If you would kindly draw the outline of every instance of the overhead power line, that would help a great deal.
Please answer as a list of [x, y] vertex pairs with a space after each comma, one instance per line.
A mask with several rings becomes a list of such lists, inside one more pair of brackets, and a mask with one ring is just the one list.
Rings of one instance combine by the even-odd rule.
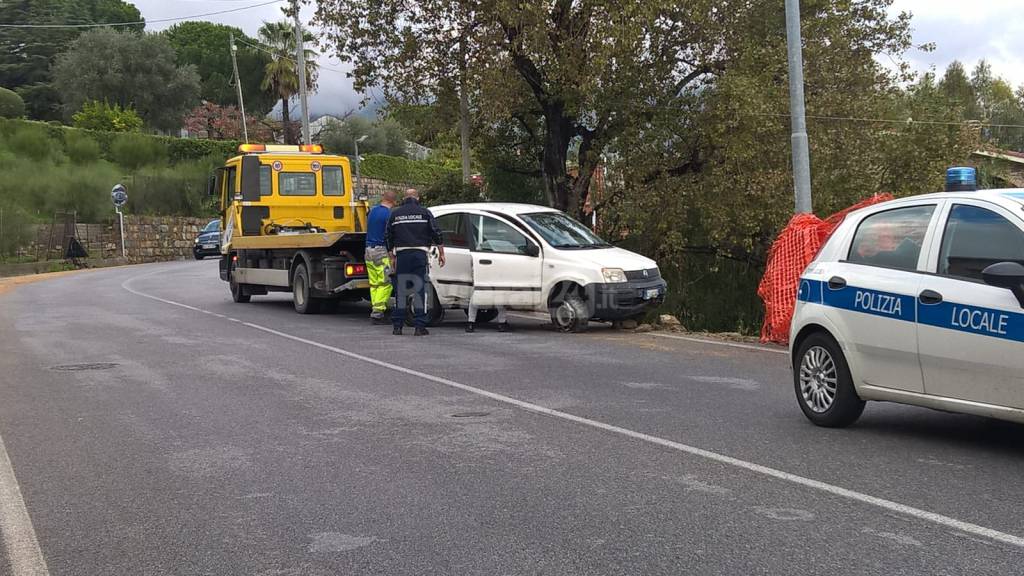
[[[294, 58], [290, 57], [285, 54], [246, 40], [241, 38], [235, 38], [235, 41], [272, 56], [297, 64], [297, 62]], [[320, 64], [316, 64], [318, 68], [346, 75], [347, 76], [347, 72], [343, 70], [334, 68]]]
[[[921, 120], [910, 118], [904, 120], [894, 119], [850, 117], [806, 114], [806, 118], [817, 120], [874, 123], [900, 124], [909, 125], [915, 124], [934, 125], [979, 127], [986, 128], [1014, 128], [1023, 129], [1024, 125], [1012, 124], [996, 124], [970, 120], [958, 121], [947, 121]], [[775, 117], [789, 117], [789, 114], [779, 113], [752, 113], [741, 113], [750, 116]]]
[[37, 23], [25, 24], [0, 23], [0, 28], [26, 28], [30, 29], [45, 28], [57, 29], [66, 28], [90, 28], [131, 26], [188, 20], [229, 13], [237, 12], [280, 3], [286, 0], [271, 0], [265, 2], [241, 7], [187, 16], [137, 21], [131, 22], [78, 24], [41, 24]]

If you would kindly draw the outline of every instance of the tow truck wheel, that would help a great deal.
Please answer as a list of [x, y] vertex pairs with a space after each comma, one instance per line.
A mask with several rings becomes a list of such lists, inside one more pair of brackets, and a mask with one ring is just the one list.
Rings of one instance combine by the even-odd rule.
[[807, 418], [816, 425], [826, 427], [845, 427], [856, 421], [862, 413], [866, 403], [857, 395], [848, 366], [840, 348], [833, 338], [824, 333], [816, 333], [809, 336], [802, 342], [794, 359], [794, 383], [797, 399], [801, 409]]
[[246, 303], [250, 301], [251, 296], [245, 288], [244, 285], [237, 283], [232, 272], [231, 279], [229, 283], [229, 286], [233, 301], [237, 303]]
[[320, 301], [311, 297], [309, 276], [305, 263], [300, 263], [296, 268], [293, 278], [293, 301], [295, 310], [301, 314], [317, 314], [320, 310]]

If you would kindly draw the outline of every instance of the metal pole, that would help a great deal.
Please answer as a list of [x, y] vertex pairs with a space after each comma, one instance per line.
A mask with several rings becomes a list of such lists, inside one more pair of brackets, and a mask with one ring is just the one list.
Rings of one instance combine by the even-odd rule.
[[120, 207], [116, 207], [115, 209], [119, 217], [119, 226], [120, 232], [121, 246], [122, 258], [126, 258], [126, 254], [125, 239], [124, 231], [123, 214]]
[[354, 138], [355, 165], [356, 185], [357, 190], [354, 196], [358, 196], [358, 194], [362, 192], [362, 188], [360, 170], [360, 159], [358, 147], [359, 140]]
[[792, 134], [792, 160], [794, 176], [795, 213], [812, 213], [809, 153], [809, 147], [806, 129], [802, 57], [802, 45], [799, 8], [799, 0], [785, 0], [790, 99]]
[[292, 5], [294, 12], [294, 22], [296, 38], [296, 47], [297, 53], [296, 62], [299, 81], [300, 98], [302, 110], [302, 135], [304, 144], [311, 145], [307, 92], [304, 48], [303, 33], [299, 13], [299, 8], [297, 0], [292, 0]]
[[230, 50], [234, 76], [242, 120], [242, 125], [245, 143], [249, 143], [246, 118], [244, 104], [242, 87], [241, 86], [236, 57], [237, 47], [234, 41], [233, 33], [229, 33], [230, 45]]
[[471, 173], [470, 156], [470, 141], [469, 113], [468, 96], [466, 86], [467, 67], [466, 56], [464, 48], [465, 39], [460, 39], [460, 57], [459, 114], [460, 130], [462, 177], [464, 184], [469, 184]]

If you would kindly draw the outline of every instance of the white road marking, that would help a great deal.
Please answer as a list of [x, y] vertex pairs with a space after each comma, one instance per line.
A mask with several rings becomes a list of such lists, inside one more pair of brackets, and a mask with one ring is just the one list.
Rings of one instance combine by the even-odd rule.
[[[531, 412], [541, 414], [631, 438], [787, 482], [816, 490], [830, 495], [865, 504], [962, 532], [1018, 547], [1024, 548], [1024, 537], [1018, 536], [932, 512], [791, 473], [708, 450], [538, 405], [363, 355], [252, 323], [229, 318], [247, 327], [359, 361], [470, 393]], [[157, 271], [129, 279], [122, 283], [122, 288], [135, 295], [170, 305], [203, 312], [198, 308], [138, 291], [129, 286], [133, 281], [163, 271]]]
[[[745, 349], [778, 354], [788, 354], [788, 351], [760, 345], [731, 342], [673, 334], [669, 334], [654, 332], [645, 332], [639, 334], [655, 337], [666, 338], [705, 344]], [[540, 321], [548, 319], [539, 315], [535, 316], [527, 313], [521, 313], [509, 312], [507, 316]]]
[[719, 341], [715, 340], [685, 336], [674, 334], [667, 334], [648, 332], [647, 335], [655, 337], [665, 338], [706, 344], [723, 346], [779, 354], [788, 354], [788, 351], [758, 345]]
[[0, 531], [13, 576], [48, 576], [49, 572], [11, 464], [2, 437], [0, 437]]

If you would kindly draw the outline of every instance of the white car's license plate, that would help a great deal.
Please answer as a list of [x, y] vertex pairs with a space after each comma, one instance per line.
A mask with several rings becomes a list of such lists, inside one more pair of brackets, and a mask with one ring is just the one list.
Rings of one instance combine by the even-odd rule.
[[204, 249], [212, 249], [216, 248], [216, 245], [214, 244], [203, 244], [202, 247]]
[[658, 297], [660, 292], [658, 288], [654, 288], [652, 289], [647, 289], [644, 294], [644, 299], [649, 300], [654, 299]]

